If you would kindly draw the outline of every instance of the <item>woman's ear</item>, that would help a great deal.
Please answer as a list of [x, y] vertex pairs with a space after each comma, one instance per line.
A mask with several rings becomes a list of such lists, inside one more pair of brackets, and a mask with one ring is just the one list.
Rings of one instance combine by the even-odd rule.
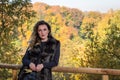
[[50, 35], [50, 31], [48, 29], [48, 37]]
[[50, 30], [48, 30], [48, 34], [50, 34]]

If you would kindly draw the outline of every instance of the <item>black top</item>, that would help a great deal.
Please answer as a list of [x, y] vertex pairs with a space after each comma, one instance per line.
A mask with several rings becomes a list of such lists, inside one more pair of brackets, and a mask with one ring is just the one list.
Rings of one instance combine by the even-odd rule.
[[[44, 68], [51, 68], [58, 65], [60, 53], [60, 43], [58, 43], [57, 48], [56, 46], [54, 58], [51, 62], [43, 63]], [[30, 62], [31, 63], [29, 59], [29, 54], [30, 54], [28, 50], [27, 50], [22, 60], [23, 65], [28, 66], [29, 66]], [[44, 46], [46, 45], [46, 42], [40, 42], [42, 43], [39, 45]]]

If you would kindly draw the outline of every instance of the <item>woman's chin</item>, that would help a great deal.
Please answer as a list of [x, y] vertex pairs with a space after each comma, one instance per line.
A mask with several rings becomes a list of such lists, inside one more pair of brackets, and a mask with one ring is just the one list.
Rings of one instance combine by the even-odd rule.
[[47, 41], [49, 39], [45, 38], [41, 38], [42, 41]]

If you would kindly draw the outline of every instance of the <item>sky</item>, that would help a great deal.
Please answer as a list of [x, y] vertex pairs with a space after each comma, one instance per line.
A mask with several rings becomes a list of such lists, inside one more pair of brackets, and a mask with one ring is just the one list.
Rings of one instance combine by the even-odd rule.
[[106, 12], [111, 9], [116, 10], [120, 10], [120, 0], [31, 0], [33, 4], [34, 3], [37, 2], [41, 2], [45, 3], [49, 5], [54, 5], [65, 6], [71, 8], [76, 8], [82, 11], [95, 11], [104, 12], [102, 13]]

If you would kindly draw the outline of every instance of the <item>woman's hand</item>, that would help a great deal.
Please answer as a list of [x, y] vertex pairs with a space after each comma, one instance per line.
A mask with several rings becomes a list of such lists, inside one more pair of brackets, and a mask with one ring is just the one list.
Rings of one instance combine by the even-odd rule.
[[29, 66], [32, 71], [36, 71], [36, 67], [34, 63], [30, 63], [30, 65]]
[[36, 71], [41, 71], [43, 67], [43, 64], [38, 64], [36, 68]]

